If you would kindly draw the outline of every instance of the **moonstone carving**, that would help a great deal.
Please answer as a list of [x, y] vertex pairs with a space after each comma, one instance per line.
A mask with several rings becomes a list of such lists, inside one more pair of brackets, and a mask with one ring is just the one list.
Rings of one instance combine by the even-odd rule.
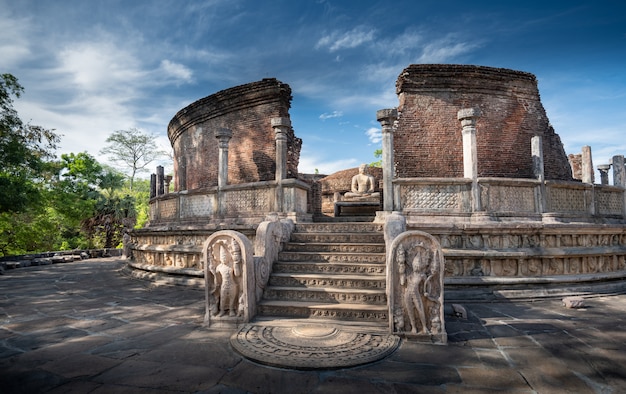
[[410, 338], [446, 343], [447, 339], [444, 320], [443, 295], [444, 257], [438, 242], [432, 235], [419, 231], [409, 231], [401, 234], [393, 240], [387, 261], [388, 289], [390, 297], [390, 315], [394, 317], [390, 321], [392, 333], [400, 334]]
[[205, 322], [212, 326], [217, 322], [227, 326], [247, 322], [255, 315], [256, 299], [254, 291], [254, 272], [253, 249], [251, 242], [241, 233], [231, 230], [217, 231], [207, 239], [203, 246], [203, 253], [205, 264], [206, 307]]

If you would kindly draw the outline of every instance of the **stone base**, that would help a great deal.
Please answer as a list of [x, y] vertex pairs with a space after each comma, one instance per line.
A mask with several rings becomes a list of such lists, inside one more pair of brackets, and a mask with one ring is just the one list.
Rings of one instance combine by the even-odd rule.
[[304, 370], [327, 369], [337, 369], [357, 366], [377, 361], [393, 353], [398, 347], [401, 339], [397, 336], [379, 333], [365, 333], [334, 325], [324, 324], [303, 323], [290, 326], [256, 325], [250, 324], [244, 325], [237, 333], [232, 336], [230, 341], [233, 348], [243, 356], [255, 362], [276, 367]]

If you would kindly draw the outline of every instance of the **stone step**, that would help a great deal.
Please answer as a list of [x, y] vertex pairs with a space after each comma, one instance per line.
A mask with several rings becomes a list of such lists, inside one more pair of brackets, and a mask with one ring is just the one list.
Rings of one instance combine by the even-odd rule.
[[284, 245], [284, 251], [313, 252], [363, 253], [385, 253], [385, 245], [381, 243], [329, 243], [307, 242], [290, 242]]
[[354, 321], [373, 323], [375, 322], [384, 325], [388, 324], [388, 311], [386, 305], [374, 305], [337, 303], [333, 304], [313, 302], [280, 301], [270, 300], [262, 300], [258, 305], [258, 313], [262, 316], [270, 316], [296, 318], [311, 318], [335, 320]]
[[367, 305], [387, 305], [387, 300], [384, 289], [371, 289], [319, 288], [307, 288], [307, 289], [288, 287], [268, 286], [265, 290], [263, 300], [270, 300], [291, 301], [306, 302], [329, 303], [369, 304]]
[[322, 252], [307, 252], [283, 251], [279, 253], [278, 261], [289, 261], [293, 262], [304, 261], [309, 261], [314, 262], [325, 261], [331, 263], [374, 263], [385, 264], [385, 253], [344, 253]]
[[375, 215], [368, 215], [356, 216], [349, 215], [351, 216], [341, 216], [337, 217], [331, 216], [313, 216], [313, 222], [325, 223], [350, 222], [367, 222], [371, 223], [375, 219]]
[[338, 275], [318, 274], [282, 273], [271, 273], [269, 280], [269, 286], [288, 287], [292, 287], [301, 289], [306, 288], [338, 288], [361, 289], [385, 289], [386, 285], [386, 279], [385, 275], [348, 275], [344, 274]]
[[312, 232], [302, 232], [298, 233], [293, 233], [291, 237], [291, 242], [308, 243], [379, 243], [384, 244], [384, 237], [382, 233], [374, 232], [359, 233], [349, 232], [326, 233]]
[[382, 224], [377, 223], [357, 222], [315, 222], [311, 223], [300, 223], [296, 224], [295, 231], [297, 233], [303, 232], [314, 233], [370, 233], [382, 232]]
[[294, 262], [280, 261], [273, 264], [273, 273], [280, 273], [307, 274], [326, 274], [337, 275], [341, 274], [364, 275], [385, 275], [385, 265], [380, 264], [354, 263], [338, 263], [316, 262]]

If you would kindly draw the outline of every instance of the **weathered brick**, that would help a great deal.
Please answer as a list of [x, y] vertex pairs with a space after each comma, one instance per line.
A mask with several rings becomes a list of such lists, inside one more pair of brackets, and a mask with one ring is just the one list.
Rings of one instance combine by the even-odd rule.
[[[271, 125], [271, 117], [288, 117], [291, 100], [291, 90], [289, 86], [273, 78], [268, 78], [260, 81], [238, 86], [221, 91], [197, 101], [179, 111], [170, 122], [168, 128], [168, 135], [174, 150], [175, 191], [198, 189], [217, 185], [218, 173], [218, 144], [213, 131], [223, 126], [232, 130], [233, 135], [230, 141], [228, 162], [229, 168], [228, 179], [230, 184], [275, 180], [276, 154], [274, 131]], [[296, 178], [300, 151], [302, 142], [291, 129], [288, 134], [287, 149], [287, 178]]]
[[571, 169], [561, 141], [550, 124], [540, 99], [535, 76], [529, 73], [505, 69], [478, 66], [437, 64], [433, 65], [411, 65], [400, 74], [396, 86], [399, 97], [399, 121], [397, 130], [394, 134], [395, 169], [397, 177], [463, 177], [463, 155], [461, 126], [457, 118], [457, 111], [463, 108], [476, 107], [482, 112], [477, 124], [478, 176], [485, 177], [533, 178], [531, 147], [531, 138], [536, 135], [543, 136], [545, 178], [553, 180], [572, 180]]

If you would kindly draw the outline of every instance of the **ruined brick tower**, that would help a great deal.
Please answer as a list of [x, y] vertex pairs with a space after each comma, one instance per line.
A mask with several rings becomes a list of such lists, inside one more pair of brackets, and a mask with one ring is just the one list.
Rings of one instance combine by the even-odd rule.
[[[174, 151], [174, 167], [175, 191], [191, 190], [217, 186], [218, 182], [218, 143], [215, 132], [226, 127], [232, 132], [228, 146], [228, 184], [238, 184], [274, 180], [276, 165], [276, 146], [274, 132], [271, 123], [271, 118], [288, 118], [291, 99], [291, 90], [289, 86], [273, 78], [263, 80], [227, 89], [201, 99], [180, 110], [168, 124], [168, 135]], [[287, 178], [297, 178], [297, 169], [302, 141], [294, 135], [293, 129], [289, 128], [287, 135], [287, 152], [286, 174]]]
[[397, 178], [422, 177], [463, 177], [463, 146], [457, 112], [462, 108], [479, 108], [481, 115], [476, 122], [478, 177], [533, 178], [533, 166], [531, 152], [531, 140], [533, 136], [542, 136], [546, 180], [572, 180], [571, 168], [560, 139], [549, 123], [545, 110], [541, 104], [535, 76], [529, 73], [506, 69], [469, 65], [421, 64], [408, 66], [399, 76], [396, 86], [399, 102], [398, 110], [399, 116], [397, 129], [394, 134], [395, 169]]

